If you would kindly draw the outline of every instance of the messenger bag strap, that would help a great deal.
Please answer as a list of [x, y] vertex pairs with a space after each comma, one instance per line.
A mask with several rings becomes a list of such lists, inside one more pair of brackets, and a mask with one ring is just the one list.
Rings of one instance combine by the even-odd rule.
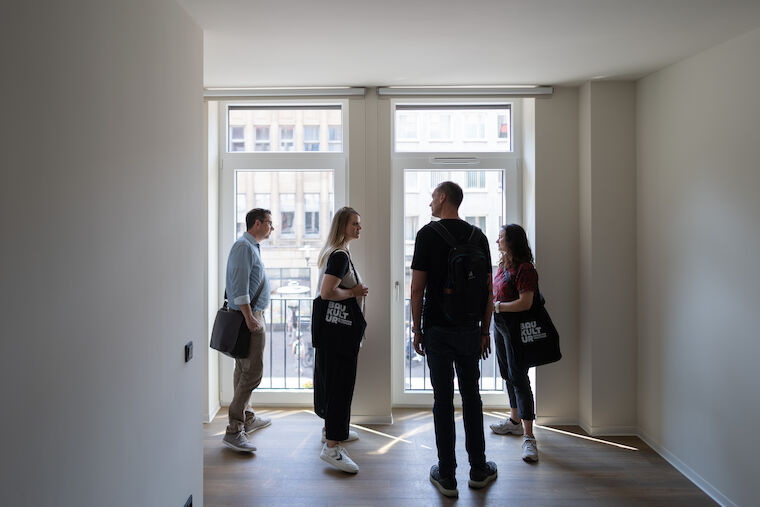
[[[253, 300], [252, 300], [250, 304], [253, 312], [253, 307], [258, 300], [263, 289], [264, 283], [264, 279], [263, 276], [258, 288]], [[226, 288], [224, 292], [224, 297], [223, 308], [228, 310], [228, 298]]]

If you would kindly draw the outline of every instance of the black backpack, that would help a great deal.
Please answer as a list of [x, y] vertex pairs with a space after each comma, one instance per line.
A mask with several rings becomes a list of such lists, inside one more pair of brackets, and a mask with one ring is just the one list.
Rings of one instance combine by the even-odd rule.
[[448, 258], [448, 270], [442, 297], [442, 308], [445, 316], [452, 324], [471, 324], [480, 322], [483, 318], [488, 296], [488, 284], [490, 276], [490, 267], [487, 255], [480, 246], [480, 229], [472, 225], [472, 230], [466, 243], [459, 244], [451, 233], [439, 222], [431, 222], [431, 226], [450, 246]]

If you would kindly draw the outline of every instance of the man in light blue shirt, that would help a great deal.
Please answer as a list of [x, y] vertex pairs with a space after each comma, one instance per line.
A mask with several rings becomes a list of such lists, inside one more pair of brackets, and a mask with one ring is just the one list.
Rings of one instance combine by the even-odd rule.
[[229, 309], [241, 312], [251, 335], [250, 350], [247, 358], [235, 359], [235, 366], [233, 382], [234, 388], [233, 399], [229, 407], [229, 421], [223, 441], [225, 445], [238, 451], [253, 452], [257, 449], [248, 440], [247, 435], [272, 423], [270, 419], [256, 416], [249, 404], [252, 392], [260, 384], [263, 373], [263, 353], [265, 345], [266, 327], [264, 310], [268, 307], [270, 298], [270, 289], [260, 251], [260, 242], [269, 237], [273, 229], [270, 210], [255, 208], [246, 214], [246, 231], [232, 246], [228, 260], [226, 274], [226, 291]]

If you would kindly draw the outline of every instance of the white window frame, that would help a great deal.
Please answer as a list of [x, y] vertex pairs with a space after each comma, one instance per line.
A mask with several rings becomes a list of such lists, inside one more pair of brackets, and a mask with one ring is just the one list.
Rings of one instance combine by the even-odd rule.
[[[293, 101], [279, 100], [219, 101], [219, 146], [227, 146], [228, 126], [228, 107], [233, 106], [294, 106], [301, 105], [310, 107], [341, 105], [344, 149], [340, 152], [230, 152], [226, 150], [220, 150], [220, 194], [218, 270], [219, 294], [223, 293], [226, 275], [226, 260], [235, 238], [236, 198], [235, 171], [319, 171], [332, 170], [334, 186], [334, 206], [341, 207], [348, 204], [348, 181], [347, 177], [349, 136], [348, 111], [349, 103], [347, 99], [326, 100], [322, 99], [306, 99]], [[308, 406], [313, 403], [313, 393], [309, 390], [281, 389], [256, 390], [256, 402], [265, 405], [291, 405]], [[232, 359], [220, 354], [220, 401], [224, 406], [232, 400], [232, 383], [234, 364]], [[265, 242], [263, 248], [267, 247]]]
[[[398, 333], [404, 331], [404, 251], [405, 241], [403, 224], [405, 220], [404, 185], [404, 169], [461, 171], [502, 169], [502, 179], [506, 196], [501, 215], [508, 222], [520, 223], [522, 219], [522, 189], [520, 140], [514, 135], [521, 130], [515, 127], [521, 117], [522, 100], [518, 99], [484, 98], [442, 100], [441, 98], [426, 98], [400, 99], [389, 100], [391, 129], [391, 224], [402, 224], [402, 227], [391, 227], [391, 273], [393, 286], [401, 287], [392, 293], [391, 310], [391, 398], [393, 406], [426, 406], [433, 403], [433, 392], [404, 392], [405, 363], [404, 358], [404, 341], [397, 339]], [[511, 144], [512, 151], [498, 152], [397, 152], [394, 134], [395, 113], [396, 105], [439, 105], [444, 107], [479, 104], [489, 106], [509, 104], [512, 118], [511, 133], [512, 137]], [[484, 405], [503, 405], [507, 393], [499, 392], [481, 392]], [[455, 403], [461, 407], [461, 396], [456, 392]], [[448, 161], [442, 165], [441, 160]]]

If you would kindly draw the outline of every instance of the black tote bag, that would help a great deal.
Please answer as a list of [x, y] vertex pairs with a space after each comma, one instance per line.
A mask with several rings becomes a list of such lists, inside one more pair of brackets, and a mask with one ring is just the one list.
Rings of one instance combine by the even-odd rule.
[[367, 325], [363, 314], [355, 296], [341, 301], [327, 301], [318, 296], [313, 300], [311, 329], [312, 337], [312, 345], [316, 348], [323, 348], [348, 353], [357, 353]]
[[[217, 312], [214, 323], [211, 336], [210, 347], [232, 358], [245, 358], [249, 356], [250, 347], [251, 333], [247, 326], [242, 312], [233, 310], [228, 308], [227, 294], [225, 290], [223, 306]], [[251, 304], [251, 308], [253, 308], [259, 297], [263, 288], [264, 283], [263, 278]]]
[[545, 300], [537, 289], [531, 309], [523, 312], [502, 312], [494, 315], [494, 323], [502, 334], [507, 337], [507, 346], [511, 354], [520, 366], [526, 368], [552, 363], [560, 360], [562, 356], [559, 341], [559, 335], [545, 307]]

